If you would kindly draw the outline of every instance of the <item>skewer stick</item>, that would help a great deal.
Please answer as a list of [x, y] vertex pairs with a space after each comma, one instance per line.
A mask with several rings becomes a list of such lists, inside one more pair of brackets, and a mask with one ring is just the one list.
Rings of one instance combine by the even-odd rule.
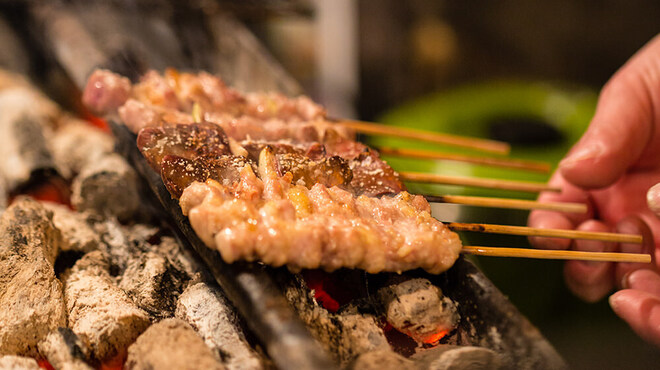
[[536, 236], [575, 239], [594, 240], [610, 242], [632, 243], [641, 244], [643, 241], [642, 235], [609, 233], [605, 232], [594, 232], [573, 230], [536, 228], [519, 226], [497, 225], [488, 224], [466, 223], [453, 223], [445, 223], [452, 231], [469, 231], [489, 233], [529, 236]]
[[435, 174], [412, 172], [400, 172], [399, 174], [402, 180], [406, 181], [426, 183], [454, 185], [506, 190], [510, 190], [535, 193], [544, 191], [561, 192], [560, 188], [550, 186], [544, 183], [536, 182], [518, 181], [483, 178], [474, 178], [450, 176]]
[[476, 138], [472, 138], [434, 132], [410, 128], [398, 127], [368, 122], [342, 119], [343, 120], [333, 120], [338, 124], [362, 133], [368, 134], [397, 137], [460, 147], [487, 152], [506, 155], [510, 152], [510, 145], [506, 143], [498, 141]]
[[559, 250], [542, 250], [519, 248], [491, 247], [478, 246], [464, 246], [460, 252], [466, 254], [500, 257], [513, 257], [524, 258], [547, 259], [578, 260], [589, 261], [612, 262], [647, 263], [651, 263], [651, 255], [647, 254], [601, 252], [567, 251]]
[[403, 148], [379, 147], [378, 152], [382, 154], [403, 157], [422, 159], [439, 160], [448, 160], [498, 167], [513, 169], [525, 170], [543, 173], [549, 173], [551, 168], [550, 163], [508, 158], [480, 157], [467, 155], [417, 149]]
[[554, 211], [572, 213], [586, 213], [588, 209], [587, 205], [579, 203], [547, 202], [541, 202], [530, 200], [511, 199], [503, 198], [484, 197], [451, 195], [437, 196], [429, 195], [424, 195], [425, 199], [430, 202], [439, 203], [448, 203], [475, 206], [496, 208], [517, 209], [529, 210], [536, 209], [550, 210]]

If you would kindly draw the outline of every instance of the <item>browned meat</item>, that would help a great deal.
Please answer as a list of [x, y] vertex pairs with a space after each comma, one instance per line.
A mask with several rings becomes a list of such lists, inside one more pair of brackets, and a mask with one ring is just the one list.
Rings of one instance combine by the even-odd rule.
[[140, 131], [137, 140], [138, 147], [154, 170], [160, 171], [162, 158], [168, 155], [192, 159], [202, 156], [222, 156], [231, 154], [228, 140], [222, 129], [216, 125], [208, 123], [180, 124], [172, 124], [164, 123], [159, 127], [148, 127]]
[[171, 155], [165, 155], [160, 164], [162, 168], [160, 172], [163, 179], [164, 183], [169, 191], [175, 198], [179, 198], [185, 189], [191, 184], [196, 181], [201, 182], [211, 179], [228, 185], [239, 181], [239, 172], [248, 164], [245, 158], [228, 155], [217, 157], [199, 157], [192, 159]]
[[295, 270], [303, 268], [322, 268], [331, 271], [341, 267], [360, 268], [372, 273], [383, 271], [401, 271], [421, 267], [432, 273], [439, 273], [450, 267], [458, 256], [461, 246], [459, 237], [430, 215], [427, 203], [406, 192], [379, 198], [354, 195], [337, 187], [329, 188], [317, 183], [311, 189], [291, 184], [290, 177], [277, 175], [273, 153], [263, 150], [259, 163], [259, 178], [248, 165], [241, 173], [239, 182], [229, 187], [216, 181], [196, 182], [184, 190], [180, 203], [196, 232], [209, 247], [216, 248], [228, 263], [241, 259], [253, 261], [257, 260], [275, 266], [286, 265]]
[[112, 113], [117, 110], [120, 106], [124, 104], [130, 95], [131, 87], [131, 83], [129, 79], [118, 75], [107, 70], [95, 70], [89, 78], [86, 86], [83, 92], [82, 99], [83, 103], [93, 112], [97, 114], [107, 114]]

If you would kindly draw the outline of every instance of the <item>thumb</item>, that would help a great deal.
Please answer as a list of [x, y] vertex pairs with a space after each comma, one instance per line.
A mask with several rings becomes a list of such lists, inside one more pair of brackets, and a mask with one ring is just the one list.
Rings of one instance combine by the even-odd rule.
[[655, 140], [654, 135], [660, 135], [652, 129], [655, 122], [660, 122], [660, 91], [657, 87], [660, 73], [660, 36], [658, 36], [637, 53], [628, 63], [618, 71], [602, 90], [594, 118], [585, 134], [559, 166], [561, 172], [565, 179], [581, 188], [598, 188], [610, 185], [614, 182], [632, 165], [639, 159], [651, 140]]
[[647, 193], [647, 202], [650, 209], [655, 214], [660, 217], [660, 182], [649, 189]]

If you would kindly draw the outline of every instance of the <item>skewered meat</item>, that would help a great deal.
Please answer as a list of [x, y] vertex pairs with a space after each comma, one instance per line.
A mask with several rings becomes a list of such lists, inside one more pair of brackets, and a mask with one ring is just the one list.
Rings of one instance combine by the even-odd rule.
[[[120, 107], [93, 87], [96, 107], [110, 114], [116, 109], [126, 126], [138, 133], [138, 146], [153, 168], [159, 172], [172, 195], [180, 200], [181, 207], [194, 229], [207, 246], [218, 250], [226, 261], [255, 260], [277, 266], [286, 265], [291, 269], [320, 268], [332, 270], [342, 267], [361, 268], [369, 272], [400, 271], [421, 267], [432, 273], [439, 273], [450, 267], [458, 256], [461, 246], [459, 237], [430, 215], [430, 207], [424, 198], [407, 193], [396, 172], [366, 146], [353, 140], [350, 134], [325, 118], [325, 112], [306, 98], [289, 99], [277, 94], [241, 94], [225, 86], [221, 80], [205, 73], [195, 75], [170, 71], [162, 75], [151, 72], [130, 89], [126, 102]], [[102, 70], [90, 83], [108, 80], [110, 73]], [[121, 95], [109, 89], [108, 94]], [[123, 86], [113, 82], [110, 87]]]

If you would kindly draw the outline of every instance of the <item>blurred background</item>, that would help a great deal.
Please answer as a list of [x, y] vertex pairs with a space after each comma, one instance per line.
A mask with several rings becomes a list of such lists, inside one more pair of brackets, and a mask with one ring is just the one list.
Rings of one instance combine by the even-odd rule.
[[[514, 157], [557, 162], [585, 129], [594, 111], [598, 91], [615, 71], [642, 46], [660, 31], [660, 2], [648, 0], [613, 1], [571, 0], [434, 1], [430, 0], [361, 0], [305, 1], [225, 1], [244, 23], [249, 26], [309, 94], [326, 105], [332, 116], [362, 119], [460, 134], [494, 138], [512, 142]], [[515, 259], [479, 258], [477, 262], [486, 274], [545, 335], [574, 369], [657, 368], [660, 351], [645, 343], [611, 312], [606, 300], [593, 304], [582, 303], [568, 292], [563, 283], [562, 262]], [[522, 179], [544, 181], [548, 175], [490, 169], [464, 164], [388, 159], [395, 169], [432, 171], [449, 174]], [[436, 205], [433, 213], [443, 221], [464, 221], [524, 225], [527, 213]], [[447, 187], [415, 186], [411, 190], [429, 193], [525, 197], [532, 199], [532, 195], [471, 190]], [[464, 242], [478, 245], [527, 246], [525, 238], [463, 235]], [[393, 144], [420, 147], [417, 143], [381, 139], [371, 144]]]

